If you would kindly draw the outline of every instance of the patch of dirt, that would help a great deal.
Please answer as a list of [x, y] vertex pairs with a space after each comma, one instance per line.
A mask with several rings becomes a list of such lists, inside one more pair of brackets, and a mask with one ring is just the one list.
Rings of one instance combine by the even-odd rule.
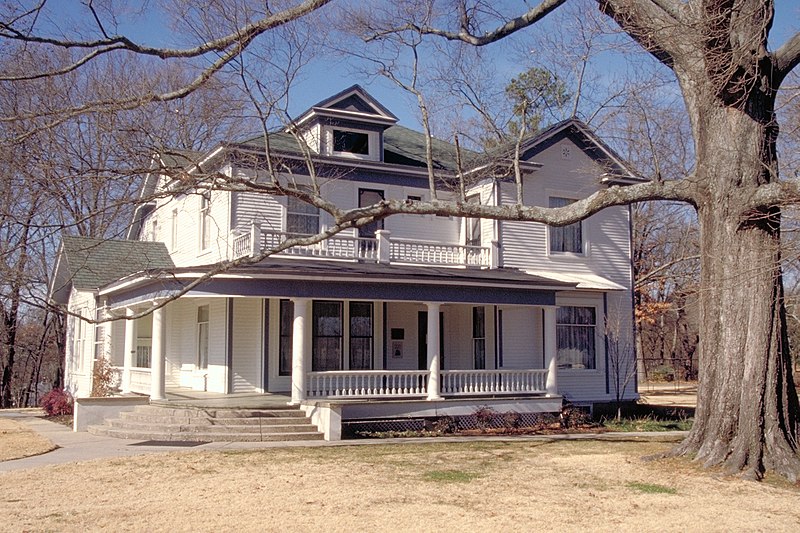
[[[61, 465], [0, 475], [4, 489], [0, 501], [0, 530], [115, 531], [228, 530], [337, 531], [654, 531], [796, 531], [800, 522], [799, 489], [722, 477], [679, 459], [644, 461], [640, 457], [665, 451], [664, 443], [545, 441], [483, 442], [270, 449], [246, 452], [184, 452]], [[659, 487], [659, 494], [636, 489], [645, 484]], [[53, 498], [53, 487], [76, 487], [80, 490], [61, 490]]]
[[52, 442], [29, 429], [21, 423], [7, 418], [0, 418], [0, 461], [5, 461], [37, 455], [51, 451], [57, 447]]
[[55, 415], [53, 416], [42, 416], [41, 418], [48, 421], [61, 424], [67, 426], [71, 428], [73, 427], [73, 415]]

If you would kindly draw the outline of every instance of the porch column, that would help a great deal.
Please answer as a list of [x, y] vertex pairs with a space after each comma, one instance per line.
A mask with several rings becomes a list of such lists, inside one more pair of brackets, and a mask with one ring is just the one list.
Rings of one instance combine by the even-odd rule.
[[546, 385], [546, 391], [548, 396], [554, 396], [558, 395], [557, 377], [558, 367], [557, 359], [556, 308], [555, 306], [544, 307], [544, 318], [543, 322], [544, 338], [544, 353], [545, 363], [548, 371]]
[[292, 301], [294, 305], [294, 314], [292, 330], [292, 371], [291, 378], [292, 382], [291, 391], [291, 400], [290, 405], [298, 405], [306, 398], [305, 383], [307, 365], [306, 360], [306, 354], [310, 353], [310, 336], [306, 332], [306, 328], [310, 326], [310, 314], [311, 300], [306, 298], [294, 298]]
[[427, 400], [437, 400], [441, 399], [440, 392], [440, 336], [439, 325], [440, 303], [430, 303], [426, 303], [427, 309], [427, 360], [428, 368], [430, 372], [428, 382], [428, 391]]
[[164, 308], [160, 307], [152, 312], [152, 336], [151, 359], [151, 387], [150, 400], [161, 400], [165, 399], [165, 361], [164, 338]]
[[136, 321], [131, 318], [134, 314], [134, 310], [130, 308], [126, 308], [125, 312], [126, 316], [125, 325], [125, 333], [123, 361], [123, 370], [121, 384], [121, 392], [128, 395], [131, 391], [131, 370], [137, 347], [136, 345], [137, 341]]

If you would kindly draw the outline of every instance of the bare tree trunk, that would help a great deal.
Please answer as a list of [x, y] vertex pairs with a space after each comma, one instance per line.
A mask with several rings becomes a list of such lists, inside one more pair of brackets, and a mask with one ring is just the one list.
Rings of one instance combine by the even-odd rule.
[[693, 430], [675, 452], [694, 455], [707, 466], [722, 465], [726, 471], [760, 479], [766, 469], [774, 470], [793, 481], [800, 479], [800, 457], [798, 453], [798, 396], [793, 383], [784, 304], [781, 268], [780, 211], [776, 208], [745, 212], [743, 208], [751, 191], [778, 176], [774, 140], [777, 134], [769, 95], [756, 94], [740, 109], [722, 106], [709, 113], [699, 113], [695, 125], [698, 153], [698, 173], [708, 181], [706, 201], [697, 206], [701, 240], [700, 339], [698, 406]]

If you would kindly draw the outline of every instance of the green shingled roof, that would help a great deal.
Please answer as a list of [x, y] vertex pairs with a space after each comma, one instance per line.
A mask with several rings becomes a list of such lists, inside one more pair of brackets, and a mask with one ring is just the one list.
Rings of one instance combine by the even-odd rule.
[[[426, 151], [424, 134], [399, 125], [388, 127], [384, 132], [384, 161], [387, 163], [418, 167], [426, 167]], [[445, 170], [454, 170], [456, 166], [456, 153], [455, 146], [449, 143], [432, 137], [432, 144], [434, 163], [434, 167]], [[270, 147], [271, 151], [297, 154], [301, 154], [297, 139], [292, 135], [282, 131], [270, 133]], [[241, 145], [259, 151], [264, 149], [264, 137], [260, 135], [242, 142]], [[474, 157], [478, 155], [468, 150], [462, 150], [466, 157]]]
[[71, 283], [75, 289], [96, 289], [133, 273], [153, 269], [164, 269], [175, 268], [164, 243], [127, 240], [118, 240], [98, 239], [70, 236], [64, 236], [62, 242], [62, 252], [59, 268], [61, 276], [69, 276], [62, 282]]

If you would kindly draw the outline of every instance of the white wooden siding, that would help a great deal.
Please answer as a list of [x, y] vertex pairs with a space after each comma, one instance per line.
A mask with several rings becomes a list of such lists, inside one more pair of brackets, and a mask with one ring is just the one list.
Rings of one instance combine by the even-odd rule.
[[262, 319], [263, 300], [259, 298], [234, 298], [233, 304], [232, 359], [232, 392], [262, 392], [261, 354], [263, 342]]
[[[200, 209], [201, 195], [197, 193], [169, 196], [156, 200], [156, 208], [142, 220], [142, 229], [141, 234], [143, 239], [160, 241], [165, 243], [176, 266], [189, 266], [214, 263], [226, 258], [230, 244], [231, 193], [226, 191], [210, 191], [210, 239], [211, 245], [208, 250], [200, 251]], [[154, 238], [151, 234], [152, 222], [157, 219], [157, 233]], [[224, 167], [222, 173], [230, 173], [230, 167]], [[173, 220], [177, 225], [173, 234]], [[176, 235], [176, 242], [172, 242], [172, 235]], [[160, 187], [167, 183], [161, 179]], [[177, 218], [172, 219], [175, 211]]]
[[[74, 397], [90, 397], [92, 386], [92, 376], [94, 352], [94, 326], [87, 322], [83, 321], [81, 326], [84, 330], [83, 343], [76, 352], [75, 347], [75, 328], [79, 319], [71, 316], [67, 322], [67, 337], [68, 341], [65, 347], [66, 354], [65, 363], [65, 388], [71, 392]], [[76, 313], [82, 310], [83, 316], [94, 319], [96, 308], [94, 292], [73, 290], [70, 296], [69, 312]]]
[[[501, 223], [502, 237], [503, 264], [507, 267], [578, 274], [583, 273], [593, 273], [607, 278], [624, 286], [630, 285], [630, 249], [628, 211], [626, 207], [611, 207], [583, 221], [584, 238], [588, 245], [583, 256], [569, 256], [565, 254], [550, 254], [548, 248], [547, 226], [539, 223], [505, 221]], [[524, 186], [525, 204], [547, 206], [549, 196], [559, 196], [579, 199], [590, 195], [602, 187], [599, 182], [604, 170], [568, 139], [564, 139], [535, 156], [535, 161], [543, 164], [543, 169], [527, 177]], [[515, 189], [513, 183], [501, 183], [501, 200], [503, 204], [515, 203]], [[571, 147], [569, 159], [562, 159], [562, 147]]]
[[539, 308], [533, 307], [501, 306], [502, 316], [502, 369], [521, 369], [542, 368], [542, 346], [541, 327], [537, 327], [538, 316], [541, 312]]

